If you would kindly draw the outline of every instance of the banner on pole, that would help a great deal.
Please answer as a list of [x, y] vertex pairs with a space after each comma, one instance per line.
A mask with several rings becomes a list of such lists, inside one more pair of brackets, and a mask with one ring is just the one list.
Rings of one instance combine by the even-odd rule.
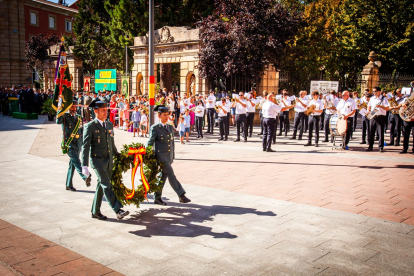
[[52, 108], [56, 110], [58, 119], [61, 116], [72, 106], [73, 102], [73, 98], [72, 85], [68, 66], [67, 61], [67, 57], [64, 48], [62, 39], [62, 44], [60, 50], [59, 59], [57, 62], [57, 68], [56, 72], [57, 72], [55, 80], [55, 87], [52, 105]]
[[91, 77], [84, 77], [84, 81], [83, 90], [85, 92], [90, 92], [90, 89]]
[[122, 95], [125, 95], [125, 98], [129, 100], [129, 76], [122, 76], [121, 79], [121, 91]]
[[107, 69], [103, 70], [95, 70], [95, 92], [102, 91], [110, 90], [111, 91], [115, 91], [117, 90], [116, 85], [116, 69]]
[[333, 90], [336, 92], [338, 92], [339, 86], [339, 81], [311, 81], [310, 92], [311, 94], [313, 91], [317, 91], [321, 94], [326, 94], [332, 91]]

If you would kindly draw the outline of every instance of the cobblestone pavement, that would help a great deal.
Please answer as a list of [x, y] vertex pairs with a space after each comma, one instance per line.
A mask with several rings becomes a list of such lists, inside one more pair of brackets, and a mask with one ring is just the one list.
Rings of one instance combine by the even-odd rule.
[[[414, 230], [413, 171], [414, 159], [412, 155], [399, 156], [396, 148], [386, 147], [387, 153], [364, 153], [355, 139], [351, 143], [351, 152], [332, 151], [327, 143], [318, 148], [306, 148], [301, 145], [304, 141], [289, 141], [286, 137], [278, 138], [276, 153], [261, 152], [260, 139], [256, 134], [248, 143], [218, 142], [216, 135], [182, 145], [178, 144], [174, 168], [193, 203], [179, 205], [177, 197], [167, 183], [164, 194], [168, 207], [153, 206], [152, 200], [143, 204], [139, 210], [132, 206], [125, 207], [132, 213], [128, 219], [118, 222], [107, 204], [103, 203], [102, 212], [109, 217], [107, 222], [90, 219], [90, 207], [93, 197], [94, 187], [86, 188], [78, 175], [73, 176], [77, 193], [64, 191], [68, 160], [60, 152], [61, 129], [58, 125], [43, 123], [43, 119], [27, 121], [2, 117], [0, 121], [0, 220], [0, 274], [25, 274], [32, 269], [32, 274], [55, 275], [115, 275], [114, 271], [127, 275], [357, 275], [412, 275], [414, 267]], [[133, 141], [146, 142], [145, 138], [131, 138], [132, 134], [115, 130], [116, 146]], [[65, 250], [67, 259], [59, 260], [59, 254]], [[45, 247], [31, 252], [32, 244]], [[130, 186], [130, 175], [126, 172], [124, 179]], [[18, 250], [23, 250], [26, 254], [14, 254]], [[19, 240], [15, 246], [13, 239]]]

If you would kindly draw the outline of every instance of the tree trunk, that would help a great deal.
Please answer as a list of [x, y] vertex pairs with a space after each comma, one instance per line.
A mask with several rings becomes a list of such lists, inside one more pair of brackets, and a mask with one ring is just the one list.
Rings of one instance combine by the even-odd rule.
[[171, 64], [168, 63], [164, 64], [160, 64], [160, 89], [167, 88], [168, 92], [172, 90], [172, 83], [171, 68]]

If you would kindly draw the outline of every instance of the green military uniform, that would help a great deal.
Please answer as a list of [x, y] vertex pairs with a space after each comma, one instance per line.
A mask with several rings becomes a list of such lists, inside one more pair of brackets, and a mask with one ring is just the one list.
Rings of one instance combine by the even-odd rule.
[[105, 195], [107, 201], [112, 209], [117, 213], [123, 207], [116, 197], [112, 189], [111, 179], [113, 166], [113, 156], [118, 153], [117, 149], [114, 143], [114, 134], [112, 122], [105, 121], [105, 129], [97, 118], [85, 125], [83, 134], [82, 157], [82, 166], [89, 166], [89, 156], [91, 161], [91, 166], [94, 170], [98, 178], [98, 182], [92, 207], [92, 214], [100, 214], [100, 209], [102, 201], [103, 195]]
[[[170, 184], [173, 189], [179, 197], [185, 194], [185, 190], [183, 188], [181, 184], [177, 179], [174, 173], [172, 166], [173, 160], [175, 156], [174, 147], [174, 134], [172, 125], [166, 124], [165, 127], [162, 123], [158, 123], [151, 126], [149, 139], [146, 146], [153, 146], [157, 161], [163, 163], [161, 179], [160, 185], [164, 186], [166, 179], [168, 178]], [[160, 192], [155, 193], [155, 199], [161, 199], [162, 188]]]
[[[83, 175], [82, 172], [81, 163], [79, 157], [80, 150], [82, 145], [82, 129], [80, 126], [77, 131], [74, 135], [72, 142], [68, 145], [68, 155], [70, 159], [66, 182], [66, 187], [73, 187], [73, 183], [72, 181], [75, 168], [83, 180], [87, 180], [87, 176]], [[66, 144], [68, 140], [71, 136], [79, 119], [81, 120], [80, 115], [75, 115], [73, 116], [68, 113], [64, 113], [61, 117], [57, 118], [56, 123], [62, 125], [62, 129], [64, 134], [64, 143]]]

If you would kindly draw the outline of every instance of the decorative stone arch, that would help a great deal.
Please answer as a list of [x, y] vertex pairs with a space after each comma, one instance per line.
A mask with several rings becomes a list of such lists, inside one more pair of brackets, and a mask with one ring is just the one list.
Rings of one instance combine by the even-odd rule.
[[136, 77], [136, 95], [142, 95], [144, 94], [143, 87], [143, 76], [141, 72], [139, 72]]
[[190, 94], [190, 91], [194, 97], [195, 93], [196, 95], [196, 78], [195, 74], [191, 71], [187, 73], [186, 80], [186, 94], [188, 98]]

